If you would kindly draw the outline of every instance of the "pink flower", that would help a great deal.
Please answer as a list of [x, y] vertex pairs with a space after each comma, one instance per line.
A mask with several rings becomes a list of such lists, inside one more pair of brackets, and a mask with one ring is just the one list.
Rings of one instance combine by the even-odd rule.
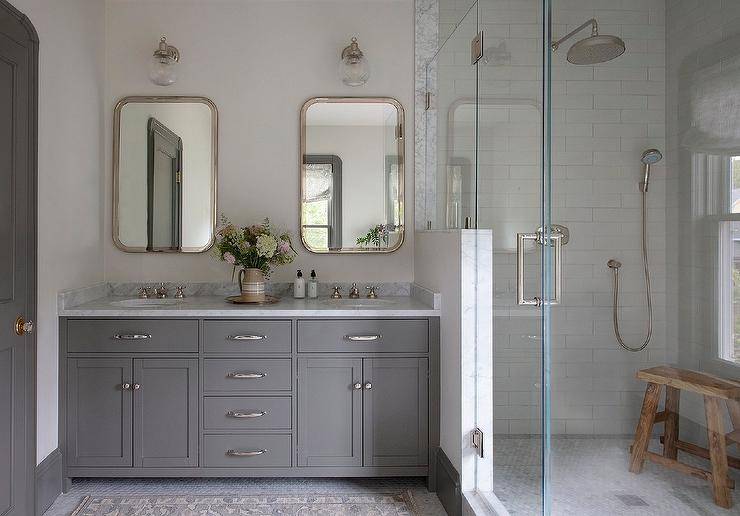
[[290, 250], [290, 245], [289, 243], [285, 241], [281, 241], [278, 247], [280, 253], [285, 254], [287, 254]]
[[234, 265], [236, 262], [234, 255], [229, 252], [225, 252], [227, 253], [224, 253], [223, 258], [226, 262], [232, 265]]

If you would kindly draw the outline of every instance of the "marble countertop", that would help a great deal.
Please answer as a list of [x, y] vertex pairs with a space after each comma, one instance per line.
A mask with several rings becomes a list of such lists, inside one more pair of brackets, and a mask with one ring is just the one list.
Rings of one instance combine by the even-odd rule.
[[[256, 306], [231, 304], [224, 300], [224, 296], [194, 296], [179, 300], [176, 304], [152, 306], [123, 307], [115, 304], [133, 297], [105, 296], [77, 305], [68, 307], [60, 306], [59, 316], [66, 317], [435, 317], [440, 315], [440, 310], [415, 297], [407, 296], [394, 296], [381, 297], [376, 304], [366, 298], [333, 300], [327, 298], [311, 299], [295, 299], [283, 296], [277, 304]], [[348, 303], [362, 304], [366, 306], [347, 306]]]

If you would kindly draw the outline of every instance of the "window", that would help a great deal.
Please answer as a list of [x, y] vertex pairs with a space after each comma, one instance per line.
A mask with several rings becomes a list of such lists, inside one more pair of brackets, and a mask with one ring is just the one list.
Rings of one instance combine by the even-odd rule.
[[329, 249], [341, 247], [341, 175], [342, 163], [340, 158], [335, 155], [305, 155], [305, 182], [304, 201], [302, 205], [302, 214], [303, 236], [309, 247], [313, 249]]
[[719, 227], [719, 256], [720, 260], [719, 281], [719, 295], [720, 333], [719, 358], [735, 363], [740, 364], [740, 220], [736, 214], [740, 214], [740, 156], [734, 156], [729, 158], [727, 169], [727, 176], [729, 185], [726, 205], [728, 209], [723, 210], [724, 214], [720, 216]]

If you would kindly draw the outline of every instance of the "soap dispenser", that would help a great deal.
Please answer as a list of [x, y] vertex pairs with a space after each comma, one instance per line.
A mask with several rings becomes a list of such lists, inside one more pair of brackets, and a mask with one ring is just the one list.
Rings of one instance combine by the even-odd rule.
[[305, 298], [306, 294], [306, 287], [304, 278], [301, 270], [297, 270], [297, 275], [294, 281], [294, 298], [300, 299]]
[[308, 293], [307, 294], [309, 299], [316, 299], [318, 296], [318, 283], [317, 276], [315, 270], [311, 270], [310, 278], [308, 282], [307, 289]]

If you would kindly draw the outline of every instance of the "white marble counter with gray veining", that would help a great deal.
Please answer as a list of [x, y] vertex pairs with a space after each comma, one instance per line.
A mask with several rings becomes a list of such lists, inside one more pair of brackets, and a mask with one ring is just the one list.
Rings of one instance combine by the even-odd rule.
[[286, 295], [280, 297], [279, 303], [267, 305], [240, 305], [227, 302], [224, 295], [196, 295], [182, 299], [167, 298], [162, 305], [158, 299], [140, 300], [134, 295], [119, 295], [121, 290], [107, 283], [60, 293], [58, 316], [65, 317], [222, 317], [236, 318], [267, 317], [435, 317], [440, 315], [440, 302], [439, 295], [413, 284], [408, 290], [410, 295], [400, 296], [382, 296], [377, 299], [361, 298], [333, 300], [325, 296], [315, 299], [294, 299]]

